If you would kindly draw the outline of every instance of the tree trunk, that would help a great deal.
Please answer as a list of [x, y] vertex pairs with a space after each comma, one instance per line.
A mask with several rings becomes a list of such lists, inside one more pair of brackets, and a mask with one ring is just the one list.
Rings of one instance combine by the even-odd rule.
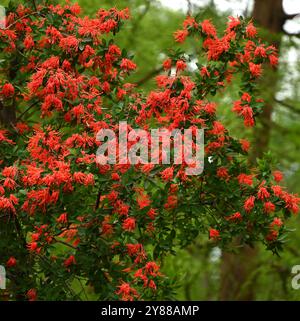
[[[221, 273], [220, 300], [255, 300], [255, 289], [256, 271], [258, 264], [257, 259], [258, 249], [245, 246], [237, 254], [227, 253], [223, 253], [221, 265]], [[257, 158], [262, 157], [264, 153], [268, 148], [271, 134], [271, 118], [273, 109], [275, 88], [276, 90], [277, 71], [267, 68], [264, 77], [260, 80], [261, 92], [265, 101], [265, 107], [262, 113], [257, 120], [257, 125], [254, 130], [254, 142], [252, 146], [253, 151], [250, 157], [250, 163], [254, 164]], [[282, 5], [282, 0], [255, 0], [254, 9], [252, 14], [254, 21], [259, 27], [263, 28], [261, 37], [277, 47], [279, 51], [281, 38], [280, 35], [284, 24], [288, 16], [284, 13]]]

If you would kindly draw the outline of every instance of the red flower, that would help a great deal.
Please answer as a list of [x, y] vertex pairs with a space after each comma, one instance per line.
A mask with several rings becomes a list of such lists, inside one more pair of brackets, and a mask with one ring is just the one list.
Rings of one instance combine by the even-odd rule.
[[169, 167], [167, 168], [161, 172], [161, 176], [164, 181], [169, 181], [173, 179], [174, 171], [172, 167]]
[[170, 70], [172, 66], [172, 60], [169, 58], [167, 59], [163, 62], [163, 66], [164, 70]]
[[218, 230], [214, 229], [211, 228], [209, 231], [209, 238], [216, 240], [220, 238], [220, 232]]
[[136, 64], [131, 61], [131, 60], [124, 58], [123, 58], [120, 65], [121, 69], [128, 71], [136, 69]]
[[147, 212], [147, 216], [148, 215], [150, 219], [154, 220], [157, 215], [158, 214], [156, 209], [150, 208], [151, 209]]
[[37, 290], [33, 288], [29, 290], [28, 290], [26, 294], [27, 297], [29, 301], [36, 301], [37, 297]]
[[67, 223], [67, 213], [64, 213], [60, 215], [56, 220], [58, 223], [62, 223], [63, 224]]
[[151, 201], [148, 195], [144, 194], [142, 194], [137, 197], [137, 202], [139, 206], [140, 209], [142, 209], [150, 205], [151, 203]]
[[277, 232], [279, 231], [273, 230], [266, 236], [266, 240], [270, 242], [275, 241], [277, 238], [279, 233]]
[[265, 187], [261, 187], [260, 189], [259, 187], [258, 195], [258, 199], [262, 200], [265, 199], [269, 198], [270, 196], [270, 194]]
[[281, 196], [285, 193], [284, 192], [281, 187], [282, 186], [275, 185], [271, 187], [273, 192], [275, 196], [279, 197], [283, 197]]
[[248, 151], [250, 147], [250, 142], [245, 139], [240, 139], [240, 141], [239, 141], [241, 145], [243, 151], [248, 152]]
[[134, 288], [130, 287], [130, 284], [128, 283], [123, 282], [122, 284], [118, 286], [118, 290], [116, 292], [117, 295], [121, 296], [121, 300], [126, 301], [133, 301], [135, 297], [138, 297], [137, 292]]
[[218, 177], [223, 179], [226, 180], [229, 178], [228, 169], [225, 167], [220, 167], [219, 169], [218, 167], [217, 174]]
[[278, 63], [278, 56], [276, 55], [271, 54], [273, 55], [269, 55], [269, 58], [268, 56], [271, 65], [274, 66], [276, 66]]
[[275, 217], [272, 223], [271, 222], [271, 227], [272, 227], [276, 226], [281, 227], [283, 224], [282, 220], [279, 218]]
[[244, 203], [244, 208], [246, 212], [250, 212], [254, 207], [255, 198], [254, 196], [250, 196]]
[[242, 173], [242, 175], [241, 173], [238, 177], [239, 184], [243, 185], [241, 184], [243, 184], [251, 186], [253, 183], [253, 179], [252, 175], [247, 175]]
[[200, 71], [201, 76], [204, 77], [205, 76], [210, 77], [210, 74], [207, 68], [208, 67], [202, 67]]
[[244, 118], [244, 124], [246, 127], [250, 127], [254, 126], [253, 111], [251, 107], [247, 106], [246, 106], [242, 109], [241, 113]]
[[235, 28], [241, 24], [240, 20], [237, 18], [230, 16], [229, 18], [229, 22], [227, 24], [228, 28], [227, 26], [227, 31], [229, 31]]
[[9, 97], [13, 95], [15, 91], [13, 85], [11, 83], [7, 83], [3, 85], [2, 89], [1, 94], [6, 97]]
[[17, 264], [17, 260], [13, 257], [10, 257], [6, 263], [6, 266], [9, 267], [13, 267]]
[[185, 62], [182, 60], [178, 60], [176, 63], [176, 69], [177, 71], [181, 71], [185, 70], [187, 66]]
[[120, 179], [120, 177], [118, 173], [112, 173], [111, 178], [113, 179], [111, 180], [119, 181]]
[[240, 212], [237, 212], [235, 213], [230, 216], [226, 218], [226, 220], [233, 221], [242, 220], [242, 216]]
[[67, 267], [68, 267], [73, 264], [76, 264], [76, 261], [74, 255], [69, 255], [71, 256], [64, 261], [64, 266]]
[[135, 229], [136, 225], [136, 220], [134, 218], [130, 217], [128, 218], [123, 221], [122, 228], [127, 231], [133, 231]]
[[266, 213], [270, 213], [275, 211], [275, 205], [271, 202], [266, 202], [264, 205], [264, 209]]
[[253, 38], [257, 35], [257, 31], [252, 22], [250, 22], [246, 28], [246, 34], [248, 38]]
[[265, 48], [263, 46], [259, 46], [255, 48], [254, 54], [255, 56], [260, 57], [266, 58], [267, 56]]
[[249, 69], [252, 75], [252, 76], [257, 77], [259, 77], [261, 75], [262, 71], [262, 69], [261, 64], [255, 64], [251, 62], [249, 64]]
[[179, 30], [175, 32], [174, 35], [175, 41], [180, 43], [184, 42], [186, 38], [188, 35], [188, 31], [186, 30]]
[[283, 176], [282, 172], [278, 171], [274, 171], [273, 174], [274, 179], [277, 183], [278, 182], [282, 181], [283, 177]]
[[27, 35], [24, 40], [24, 42], [23, 42], [26, 49], [28, 50], [34, 47], [34, 43], [33, 38], [29, 35]]
[[210, 21], [211, 20], [204, 20], [201, 24], [202, 32], [206, 34], [208, 36], [210, 36], [215, 37], [217, 34], [216, 30], [214, 26]]

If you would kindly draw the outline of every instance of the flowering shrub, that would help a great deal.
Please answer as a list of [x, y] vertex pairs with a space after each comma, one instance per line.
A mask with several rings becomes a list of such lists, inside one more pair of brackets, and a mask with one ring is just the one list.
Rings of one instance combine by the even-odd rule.
[[[81, 17], [79, 5], [65, 5], [37, 4], [33, 1], [25, 6], [9, 7], [5, 30], [0, 28], [1, 67], [0, 94], [2, 127], [0, 131], [0, 234], [0, 263], [6, 265], [9, 282], [8, 291], [13, 299], [80, 299], [83, 286], [92, 288], [98, 299], [140, 300], [145, 299], [169, 299], [173, 293], [173, 282], [160, 269], [164, 256], [173, 254], [176, 247], [186, 247], [201, 233], [207, 234], [211, 244], [226, 248], [231, 246], [233, 240], [251, 245], [258, 240], [275, 253], [281, 249], [286, 231], [285, 222], [291, 214], [298, 212], [299, 198], [278, 185], [282, 178], [281, 173], [273, 170], [270, 157], [259, 161], [256, 169], [246, 163], [250, 142], [231, 137], [217, 115], [218, 106], [213, 101], [214, 94], [225, 90], [233, 77], [241, 77], [240, 99], [232, 103], [232, 109], [246, 126], [254, 126], [256, 116], [264, 108], [264, 102], [256, 95], [256, 81], [261, 76], [263, 63], [277, 64], [276, 49], [263, 43], [258, 39], [252, 22], [230, 17], [227, 28], [222, 36], [218, 36], [215, 28], [210, 21], [189, 17], [183, 22], [183, 29], [174, 33], [176, 42], [183, 42], [188, 36], [194, 38], [207, 62], [192, 73], [188, 73], [190, 57], [181, 50], [174, 52], [163, 63], [165, 72], [157, 77], [157, 89], [146, 95], [125, 80], [136, 67], [135, 63], [114, 42], [113, 38], [129, 15], [128, 10], [99, 10], [95, 18]], [[117, 131], [118, 123], [125, 120], [133, 128], [148, 129], [155, 126], [168, 129], [199, 128], [205, 129], [205, 157], [204, 172], [197, 176], [187, 176], [184, 169], [193, 165], [183, 164], [156, 165], [150, 164], [100, 165], [96, 163], [97, 131], [108, 128]]]

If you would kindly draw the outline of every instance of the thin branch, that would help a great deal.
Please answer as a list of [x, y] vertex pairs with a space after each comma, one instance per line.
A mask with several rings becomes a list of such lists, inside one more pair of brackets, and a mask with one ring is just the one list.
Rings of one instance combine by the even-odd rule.
[[73, 245], [68, 243], [61, 240], [59, 240], [56, 238], [54, 238], [55, 241], [62, 244], [72, 248], [75, 249], [77, 249], [77, 247], [73, 246]]
[[163, 67], [162, 67], [155, 69], [151, 71], [141, 79], [134, 83], [138, 87], [142, 85], [150, 80], [155, 76], [160, 73], [163, 69]]
[[300, 33], [290, 33], [284, 30], [283, 29], [284, 34], [291, 37], [300, 37]]
[[300, 114], [300, 109], [297, 108], [290, 104], [286, 102], [275, 98], [275, 101], [281, 105], [287, 108], [291, 111], [295, 113]]
[[18, 121], [22, 118], [24, 114], [28, 112], [31, 108], [35, 106], [39, 101], [37, 101], [32, 104], [23, 112], [17, 117], [16, 121]]
[[293, 14], [285, 14], [284, 17], [286, 20], [294, 19], [295, 17], [300, 16], [300, 13], [297, 13]]
[[191, 0], [186, 0], [187, 2], [188, 7], [187, 12], [187, 16], [191, 16], [192, 14], [192, 4]]
[[99, 207], [101, 195], [101, 190], [99, 189], [97, 196], [95, 207], [95, 209], [96, 211]]

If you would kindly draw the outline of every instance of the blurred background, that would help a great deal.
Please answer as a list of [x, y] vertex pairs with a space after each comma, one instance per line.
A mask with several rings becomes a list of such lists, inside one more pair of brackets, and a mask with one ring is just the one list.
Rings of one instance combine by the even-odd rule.
[[[292, 193], [300, 193], [300, 93], [298, 89], [300, 84], [300, 0], [145, 0], [76, 0], [82, 7], [85, 15], [93, 15], [100, 7], [107, 8], [115, 6], [120, 9], [128, 6], [132, 16], [117, 36], [118, 45], [133, 54], [139, 69], [129, 80], [144, 90], [149, 91], [154, 87], [154, 77], [161, 72], [161, 64], [167, 55], [170, 48], [176, 48], [173, 38], [173, 32], [181, 28], [182, 22], [187, 14], [198, 14], [204, 19], [211, 19], [219, 30], [224, 30], [228, 15], [249, 17], [253, 17], [256, 25], [260, 27], [260, 36], [265, 40], [277, 46], [279, 50], [280, 62], [277, 70], [267, 70], [260, 82], [261, 96], [265, 99], [267, 107], [259, 119], [255, 130], [246, 130], [239, 120], [237, 120], [231, 111], [231, 102], [238, 97], [238, 85], [239, 79], [235, 79], [229, 89], [216, 97], [219, 107], [218, 112], [220, 117], [230, 130], [231, 134], [241, 138], [246, 136], [252, 143], [253, 148], [252, 157], [260, 157], [265, 151], [270, 150], [285, 178], [284, 183]], [[200, 238], [186, 250], [178, 249], [176, 256], [169, 257], [165, 262], [163, 268], [166, 273], [176, 278], [178, 285], [176, 299], [184, 300], [300, 300], [300, 290], [293, 289], [291, 285], [292, 275], [291, 270], [294, 265], [300, 265], [300, 217], [294, 217], [290, 222], [291, 233], [285, 247], [285, 251], [278, 256], [268, 252], [262, 247], [241, 249], [238, 253], [224, 253], [217, 247], [211, 249], [205, 238]], [[188, 41], [184, 46], [187, 52], [201, 61], [199, 52], [200, 46], [194, 41]], [[191, 63], [190, 70], [195, 67]]]

